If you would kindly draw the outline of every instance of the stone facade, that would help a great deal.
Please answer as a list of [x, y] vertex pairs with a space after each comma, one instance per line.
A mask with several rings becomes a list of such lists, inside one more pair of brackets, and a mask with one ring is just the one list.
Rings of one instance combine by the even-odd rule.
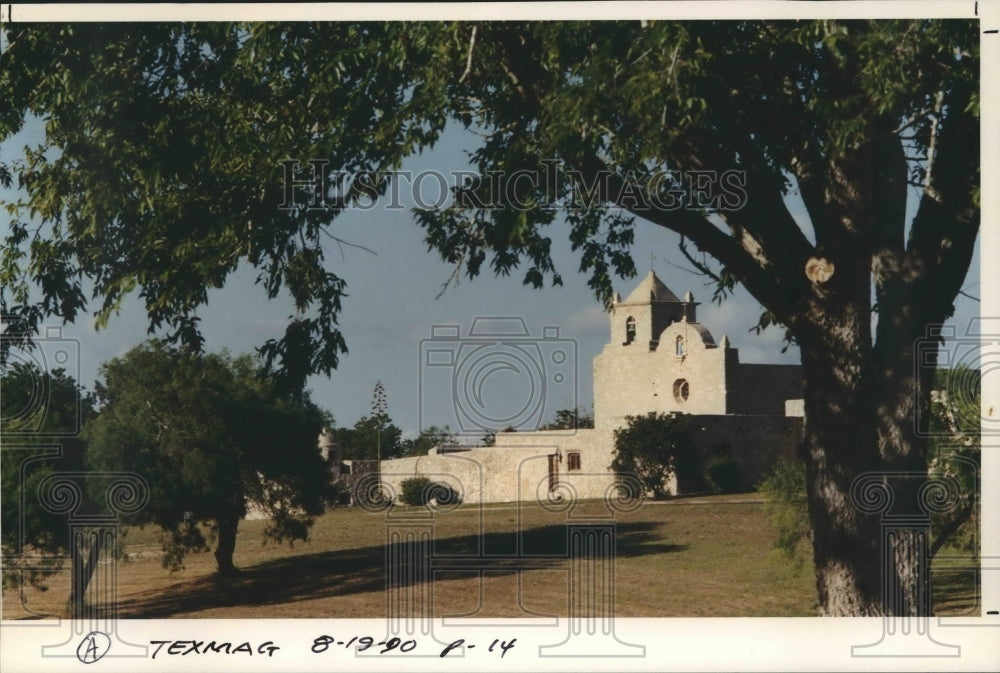
[[[739, 466], [743, 486], [753, 486], [780, 456], [794, 456], [802, 432], [802, 384], [799, 366], [740, 364], [738, 352], [724, 335], [717, 343], [707, 328], [697, 322], [697, 305], [690, 292], [680, 300], [651, 271], [624, 301], [618, 295], [609, 316], [611, 333], [609, 342], [593, 361], [595, 428], [562, 431], [497, 433], [494, 447], [438, 447], [425, 456], [382, 461], [382, 482], [389, 497], [398, 497], [403, 480], [421, 475], [455, 489], [464, 502], [503, 502], [559, 498], [598, 498], [611, 496], [615, 482], [611, 467], [615, 429], [625, 426], [626, 417], [654, 412], [691, 414], [695, 423], [697, 448], [704, 459], [721, 454], [730, 456]], [[680, 489], [673, 483], [670, 490], [676, 494]]]

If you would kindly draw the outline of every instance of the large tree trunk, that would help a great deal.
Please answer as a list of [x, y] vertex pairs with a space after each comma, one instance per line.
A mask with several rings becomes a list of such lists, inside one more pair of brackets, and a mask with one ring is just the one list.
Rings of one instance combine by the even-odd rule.
[[218, 517], [218, 533], [217, 548], [214, 554], [217, 562], [218, 572], [222, 575], [230, 575], [235, 573], [236, 569], [233, 560], [236, 542], [236, 536], [240, 517], [234, 513]]
[[886, 559], [894, 571], [884, 578], [884, 614], [929, 616], [932, 610], [930, 568], [932, 555], [930, 533], [931, 503], [929, 499], [927, 422], [930, 416], [930, 394], [935, 382], [939, 343], [925, 340], [928, 326], [944, 321], [946, 315], [933, 315], [922, 306], [904, 299], [895, 303], [896, 315], [880, 315], [880, 328], [883, 321], [890, 322], [889, 329], [880, 329], [872, 367], [872, 404], [875, 409], [878, 447], [886, 484], [892, 497], [892, 506], [881, 513]]
[[862, 394], [866, 340], [863, 333], [869, 326], [855, 323], [842, 326], [835, 334], [816, 341], [802, 340], [801, 349], [804, 381], [805, 427], [802, 456], [806, 464], [808, 503], [813, 534], [814, 560], [821, 614], [836, 616], [868, 616], [881, 614], [880, 566], [877, 523], [854, 507], [851, 492], [852, 483], [859, 473], [877, 467], [876, 435], [871, 419], [871, 410], [863, 403]]
[[800, 341], [805, 389], [805, 431], [802, 454], [807, 466], [808, 500], [813, 536], [815, 569], [821, 614], [833, 616], [921, 615], [930, 614], [929, 543], [929, 517], [920, 500], [926, 480], [926, 442], [915, 429], [917, 404], [928, 404], [933, 365], [919, 369], [926, 381], [918, 382], [914, 364], [914, 339], [871, 345], [871, 328], [864, 311], [842, 311], [825, 328]]

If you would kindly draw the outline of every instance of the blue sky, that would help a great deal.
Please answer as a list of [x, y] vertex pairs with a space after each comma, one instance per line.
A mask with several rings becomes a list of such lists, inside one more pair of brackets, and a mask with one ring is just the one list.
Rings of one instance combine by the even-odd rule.
[[[435, 326], [452, 325], [464, 337], [477, 316], [522, 317], [532, 337], [541, 337], [545, 326], [559, 327], [558, 337], [577, 363], [562, 386], [531, 392], [527, 376], [504, 369], [487, 378], [482, 389], [486, 403], [501, 409], [517, 408], [526, 395], [535, 394], [545, 421], [558, 409], [577, 405], [588, 409], [592, 402], [592, 359], [609, 339], [608, 317], [586, 284], [587, 277], [577, 272], [579, 260], [570, 250], [567, 225], [557, 221], [551, 228], [555, 261], [565, 284], [538, 290], [522, 285], [521, 276], [465, 278], [435, 299], [454, 270], [423, 244], [423, 233], [406, 210], [390, 210], [380, 205], [368, 210], [349, 211], [335, 220], [330, 232], [349, 242], [374, 251], [329, 243], [327, 266], [348, 282], [340, 323], [350, 350], [331, 377], [314, 376], [309, 383], [315, 401], [333, 414], [338, 425], [350, 425], [370, 411], [373, 387], [380, 379], [386, 388], [389, 416], [409, 437], [428, 425], [457, 425], [451, 391], [446, 385], [447, 369], [427, 369], [421, 348]], [[701, 304], [698, 318], [718, 339], [727, 334], [744, 362], [798, 363], [797, 348], [782, 353], [782, 330], [771, 328], [758, 336], [750, 331], [762, 309], [742, 288], [721, 305], [712, 304], [709, 279], [694, 273], [677, 249], [678, 237], [670, 231], [639, 221], [632, 253], [639, 277], [615, 282], [615, 289], [625, 296], [650, 268], [649, 254], [653, 252], [655, 272], [679, 296], [690, 290]], [[254, 285], [255, 271], [246, 267], [231, 277], [224, 289], [210, 292], [208, 305], [200, 310], [207, 349], [246, 352], [281, 334], [293, 309], [290, 299], [268, 301], [262, 288]], [[121, 355], [147, 338], [145, 313], [133, 297], [106, 329], [97, 331], [87, 316], [63, 328], [62, 337], [79, 341], [79, 377], [90, 389], [104, 360]], [[456, 127], [449, 130], [435, 149], [411, 160], [404, 170], [467, 170], [465, 154], [477, 137]], [[960, 332], [980, 307], [976, 302], [959, 295], [954, 320]], [[0, 148], [0, 154], [8, 159], [38, 131], [30, 128]], [[978, 245], [977, 255], [965, 284], [967, 292], [979, 296]], [[788, 208], [801, 223], [806, 221], [800, 201], [791, 195]]]

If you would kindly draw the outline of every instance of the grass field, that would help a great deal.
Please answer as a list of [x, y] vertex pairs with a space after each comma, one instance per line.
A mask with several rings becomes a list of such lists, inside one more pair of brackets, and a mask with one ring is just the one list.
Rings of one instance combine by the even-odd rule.
[[[241, 572], [234, 578], [220, 579], [214, 573], [214, 558], [209, 552], [188, 556], [185, 569], [174, 573], [164, 569], [154, 528], [128, 530], [126, 548], [130, 560], [118, 564], [119, 615], [128, 618], [321, 618], [381, 617], [386, 614], [385, 576], [387, 515], [340, 507], [318, 519], [308, 542], [292, 546], [261, 543], [265, 521], [245, 521], [240, 525], [235, 561]], [[799, 570], [771, 550], [776, 536], [754, 494], [686, 499], [650, 504], [616, 516], [615, 614], [622, 617], [807, 616], [815, 614], [815, 585], [809, 563]], [[435, 616], [526, 617], [569, 613], [566, 513], [550, 512], [536, 505], [510, 505], [484, 507], [465, 506], [436, 516], [434, 524], [434, 555], [489, 555], [494, 557], [482, 571], [448, 569], [437, 572], [428, 592]], [[979, 614], [977, 573], [961, 569], [968, 563], [956, 558], [934, 563], [936, 614]], [[62, 614], [68, 593], [68, 573], [49, 578], [49, 591], [4, 592], [3, 619], [13, 619]], [[531, 569], [515, 568], [509, 557], [518, 553], [553, 557]], [[582, 503], [574, 516], [606, 512], [601, 503]], [[402, 508], [394, 512], [393, 521], [415, 512]]]

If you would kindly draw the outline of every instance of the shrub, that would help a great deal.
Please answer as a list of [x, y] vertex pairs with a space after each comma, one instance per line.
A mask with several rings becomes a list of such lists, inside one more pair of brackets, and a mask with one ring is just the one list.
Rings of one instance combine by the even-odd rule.
[[712, 490], [717, 493], [734, 493], [740, 488], [740, 468], [730, 456], [716, 456], [709, 460], [705, 472], [706, 478]]
[[688, 490], [685, 486], [698, 479], [701, 471], [693, 440], [693, 426], [689, 416], [680, 414], [650, 413], [646, 415], [626, 416], [627, 426], [614, 431], [615, 443], [614, 457], [611, 467], [618, 476], [634, 475], [656, 500], [668, 495], [668, 485], [671, 477], [676, 477], [679, 492]]
[[401, 500], [404, 504], [414, 506], [425, 506], [433, 499], [438, 505], [457, 505], [460, 501], [460, 495], [455, 489], [448, 485], [440, 482], [432, 482], [428, 477], [415, 477], [404, 480], [401, 484]]
[[431, 485], [431, 480], [426, 477], [414, 477], [404, 480], [401, 484], [401, 499], [404, 504], [415, 506], [422, 506], [426, 505], [430, 497]]
[[437, 482], [431, 486], [430, 498], [438, 505], [444, 506], [457, 505], [461, 503], [461, 497], [458, 491], [445, 483]]

